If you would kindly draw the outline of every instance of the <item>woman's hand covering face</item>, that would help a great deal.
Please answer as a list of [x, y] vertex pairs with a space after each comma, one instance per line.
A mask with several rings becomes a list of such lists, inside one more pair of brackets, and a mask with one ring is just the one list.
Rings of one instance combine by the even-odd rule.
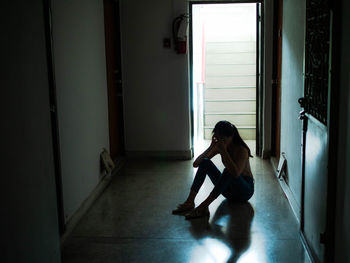
[[226, 150], [227, 146], [224, 140], [223, 139], [219, 139], [216, 143], [216, 147], [220, 153], [221, 153]]
[[227, 146], [226, 140], [221, 136], [218, 136], [214, 134], [212, 138], [212, 143], [213, 147], [215, 147], [220, 153], [226, 150]]

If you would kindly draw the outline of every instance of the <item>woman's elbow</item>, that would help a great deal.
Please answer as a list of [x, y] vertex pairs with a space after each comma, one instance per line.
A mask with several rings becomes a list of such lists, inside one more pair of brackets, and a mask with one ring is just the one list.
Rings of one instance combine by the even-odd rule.
[[198, 167], [201, 161], [201, 160], [196, 159], [193, 163], [193, 167], [196, 168]]

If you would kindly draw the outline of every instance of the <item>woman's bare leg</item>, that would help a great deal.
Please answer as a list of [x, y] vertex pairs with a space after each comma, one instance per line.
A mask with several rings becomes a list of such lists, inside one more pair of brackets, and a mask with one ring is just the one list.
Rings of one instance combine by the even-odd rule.
[[197, 195], [199, 193], [193, 190], [190, 190], [190, 192], [185, 202], [186, 203], [194, 203], [195, 198]]
[[209, 207], [209, 205], [217, 198], [212, 194], [211, 194], [196, 208], [200, 209]]

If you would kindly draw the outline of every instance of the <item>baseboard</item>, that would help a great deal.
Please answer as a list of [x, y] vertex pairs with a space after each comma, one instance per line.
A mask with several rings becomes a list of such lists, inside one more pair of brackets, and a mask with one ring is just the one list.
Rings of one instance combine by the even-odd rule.
[[271, 157], [270, 160], [270, 162], [272, 166], [275, 173], [275, 175], [278, 180], [283, 191], [286, 196], [292, 210], [298, 222], [299, 225], [300, 223], [300, 207], [293, 194], [289, 186], [282, 175], [281, 178], [278, 178], [278, 171], [277, 173], [278, 164], [277, 160], [275, 157]]
[[318, 261], [314, 255], [309, 245], [308, 244], [308, 243], [303, 232], [301, 231], [299, 232], [301, 240], [307, 255], [310, 262], [313, 263], [322, 263]]
[[124, 164], [126, 159], [122, 158], [115, 162], [115, 167], [111, 174], [104, 176], [95, 188], [80, 206], [77, 210], [70, 218], [67, 222], [65, 226], [65, 231], [61, 237], [60, 239], [61, 245], [63, 244], [70, 235], [78, 223], [81, 219], [86, 213], [92, 205], [97, 198], [102, 194], [111, 181], [111, 180]]
[[182, 160], [188, 160], [192, 159], [193, 155], [193, 151], [190, 149], [191, 150], [183, 151], [127, 151], [126, 153], [127, 157], [135, 158], [140, 158], [144, 157], [149, 158], [163, 159]]
[[[277, 160], [275, 157], [271, 157], [270, 160], [272, 166], [275, 172], [276, 177], [278, 180], [283, 191], [286, 196], [292, 210], [298, 222], [299, 227], [300, 225], [300, 209], [301, 209], [296, 200], [290, 188], [286, 182], [283, 175], [281, 178], [278, 178], [278, 171], [277, 173], [278, 164]], [[313, 255], [312, 251], [309, 246], [302, 231], [300, 230], [299, 229], [300, 238], [310, 262], [315, 263], [320, 263], [315, 260], [316, 257]]]

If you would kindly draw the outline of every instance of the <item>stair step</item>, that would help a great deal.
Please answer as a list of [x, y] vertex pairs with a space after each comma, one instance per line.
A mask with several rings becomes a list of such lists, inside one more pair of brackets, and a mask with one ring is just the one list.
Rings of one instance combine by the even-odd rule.
[[247, 89], [254, 88], [254, 89], [257, 87], [253, 86], [234, 86], [218, 87], [207, 87], [206, 85], [205, 89], [207, 90], [211, 89], [209, 90], [217, 90], [226, 89], [224, 90], [229, 89]]
[[256, 101], [255, 97], [254, 99], [205, 99], [205, 102], [221, 102], [219, 103], [224, 102], [239, 102], [252, 101]]
[[256, 95], [256, 89], [254, 88], [242, 88], [240, 89], [236, 88], [238, 89], [209, 89], [204, 91], [204, 95], [206, 100], [221, 99], [254, 99], [255, 101]]
[[220, 52], [218, 51], [225, 52], [235, 50], [255, 52], [256, 48], [256, 42], [254, 41], [244, 41], [224, 42], [208, 42], [210, 41], [206, 42], [206, 51], [209, 52]]
[[[256, 138], [256, 129], [244, 129], [237, 127], [239, 133], [243, 140], [255, 140]], [[212, 135], [212, 129], [204, 129], [204, 139], [206, 139], [210, 140]]]
[[251, 64], [226, 64], [222, 65], [218, 64], [213, 64], [207, 65], [205, 69], [207, 75], [210, 74], [210, 75], [214, 74], [219, 75], [227, 75], [232, 73], [233, 72], [236, 74], [251, 74], [255, 75], [256, 73], [256, 67], [255, 63]]
[[236, 100], [234, 101], [219, 101], [221, 102], [215, 101], [206, 101], [204, 104], [204, 111], [207, 112], [227, 112], [231, 111], [236, 112], [234, 111], [243, 112], [252, 112], [256, 111], [256, 101], [254, 100]]
[[256, 74], [229, 74], [230, 73], [224, 74], [212, 74], [206, 73], [206, 78], [216, 77], [219, 78], [236, 77], [256, 77]]
[[244, 64], [255, 64], [256, 62], [256, 56], [255, 52], [250, 52], [246, 53], [215, 53], [217, 54], [206, 53], [206, 64], [235, 64], [239, 63]]
[[215, 76], [210, 77], [206, 76], [206, 81], [205, 79], [206, 87], [210, 88], [215, 87], [234, 87], [238, 86], [243, 87], [249, 87], [256, 86], [256, 78], [255, 74], [250, 76], [238, 76], [218, 77], [213, 77]]
[[231, 54], [246, 54], [248, 53], [256, 55], [255, 50], [254, 51], [244, 50], [245, 51], [237, 50], [231, 50], [233, 51], [227, 50], [224, 51], [220, 50], [216, 50], [208, 51], [207, 49], [206, 55], [211, 55], [222, 54], [226, 55]]
[[256, 115], [256, 112], [206, 112], [203, 114], [208, 115]]
[[[237, 126], [235, 125], [237, 129], [256, 129], [256, 127], [254, 126]], [[214, 125], [210, 126], [205, 126], [204, 129], [213, 129], [214, 127]]]
[[248, 127], [252, 127], [256, 125], [256, 116], [255, 114], [247, 115], [221, 115], [217, 114], [219, 115], [205, 115], [204, 118], [204, 125], [209, 126], [213, 126], [218, 122], [222, 120], [225, 120], [230, 122], [236, 126]]
[[225, 63], [227, 62], [223, 63], [208, 63], [206, 60], [206, 67], [211, 66], [254, 66], [252, 65], [256, 66], [256, 61], [252, 62], [248, 62], [246, 61], [242, 63], [238, 62], [232, 62], [232, 61]]

